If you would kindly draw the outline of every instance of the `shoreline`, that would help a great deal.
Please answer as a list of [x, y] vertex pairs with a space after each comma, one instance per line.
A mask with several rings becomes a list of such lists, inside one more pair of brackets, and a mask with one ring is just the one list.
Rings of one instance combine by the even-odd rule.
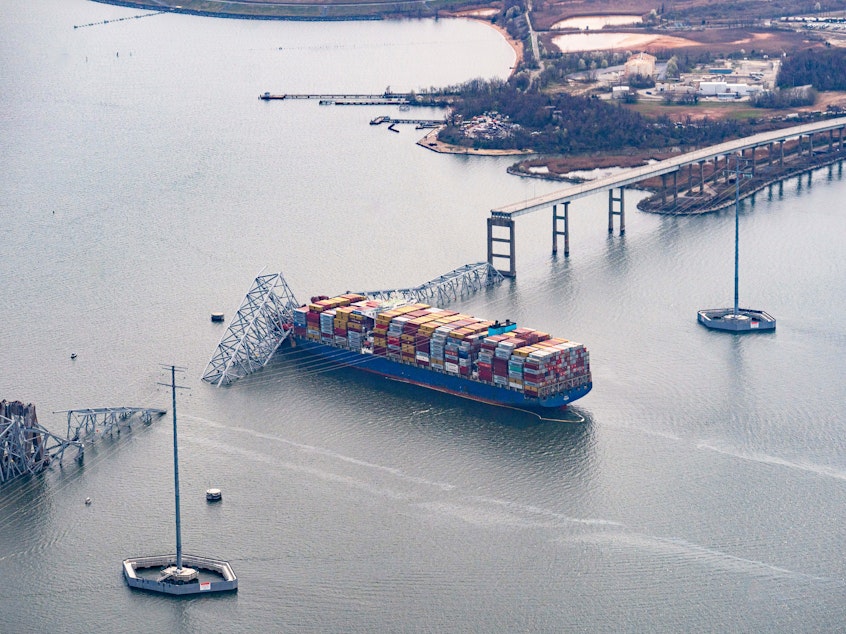
[[512, 149], [510, 150], [478, 149], [469, 147], [452, 145], [439, 141], [437, 136], [444, 126], [440, 126], [430, 131], [422, 138], [417, 141], [416, 144], [428, 150], [438, 153], [445, 154], [489, 156], [524, 156], [536, 153], [531, 150]]

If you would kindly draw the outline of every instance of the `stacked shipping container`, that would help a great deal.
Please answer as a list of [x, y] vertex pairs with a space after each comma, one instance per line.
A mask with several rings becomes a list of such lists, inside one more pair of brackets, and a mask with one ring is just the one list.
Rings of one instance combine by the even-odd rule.
[[546, 333], [527, 328], [507, 327], [467, 315], [422, 304], [401, 304], [369, 300], [358, 294], [347, 294], [332, 298], [320, 298], [294, 311], [294, 336], [335, 347], [387, 358], [402, 363], [460, 376], [512, 390], [522, 391], [527, 398], [540, 398], [590, 382], [589, 354], [583, 345], [562, 339], [552, 338]]

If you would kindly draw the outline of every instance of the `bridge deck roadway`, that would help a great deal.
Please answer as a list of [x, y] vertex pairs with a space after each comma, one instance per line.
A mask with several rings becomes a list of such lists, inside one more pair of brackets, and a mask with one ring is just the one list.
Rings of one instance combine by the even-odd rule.
[[801, 136], [833, 130], [846, 127], [846, 117], [833, 119], [765, 132], [686, 153], [651, 165], [627, 169], [610, 176], [575, 185], [541, 196], [491, 210], [491, 216], [512, 218], [543, 209], [548, 209], [551, 205], [575, 200], [601, 191], [628, 186], [646, 179], [677, 171], [684, 166], [710, 160], [717, 157]]

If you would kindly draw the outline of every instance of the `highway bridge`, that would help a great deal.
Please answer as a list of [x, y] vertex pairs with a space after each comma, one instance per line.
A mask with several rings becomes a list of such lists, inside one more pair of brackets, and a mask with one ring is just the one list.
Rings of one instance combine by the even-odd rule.
[[[649, 179], [661, 177], [660, 198], [667, 213], [685, 213], [679, 195], [679, 180], [685, 183], [687, 192], [703, 194], [708, 180], [716, 184], [722, 177], [727, 184], [734, 170], [728, 167], [730, 156], [747, 163], [745, 169], [755, 176], [755, 170], [769, 170], [774, 174], [784, 173], [785, 160], [810, 169], [820, 164], [813, 159], [820, 156], [828, 164], [844, 156], [844, 132], [846, 116], [761, 133], [693, 151], [649, 165], [622, 170], [613, 175], [569, 186], [557, 191], [491, 210], [487, 223], [488, 262], [507, 278], [516, 276], [515, 251], [515, 217], [543, 210], [552, 210], [552, 253], [558, 254], [558, 237], [564, 237], [564, 256], [569, 256], [569, 205], [575, 200], [608, 190], [608, 232], [613, 233], [617, 217], [621, 236], [625, 231], [624, 188]], [[496, 267], [504, 259], [508, 268]], [[794, 141], [791, 145], [786, 152], [784, 144], [789, 141]], [[504, 246], [505, 252], [495, 250]]]

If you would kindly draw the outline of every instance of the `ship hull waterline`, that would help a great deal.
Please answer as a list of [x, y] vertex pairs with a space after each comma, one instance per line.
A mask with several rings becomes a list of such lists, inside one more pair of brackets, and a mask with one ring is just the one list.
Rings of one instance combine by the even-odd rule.
[[522, 391], [466, 378], [466, 377], [415, 365], [398, 362], [385, 357], [338, 348], [327, 344], [306, 340], [292, 335], [289, 339], [292, 347], [324, 358], [342, 366], [364, 371], [404, 383], [491, 405], [511, 407], [540, 411], [563, 409], [575, 401], [585, 396], [592, 389], [592, 381], [555, 394], [547, 398], [528, 398]]

